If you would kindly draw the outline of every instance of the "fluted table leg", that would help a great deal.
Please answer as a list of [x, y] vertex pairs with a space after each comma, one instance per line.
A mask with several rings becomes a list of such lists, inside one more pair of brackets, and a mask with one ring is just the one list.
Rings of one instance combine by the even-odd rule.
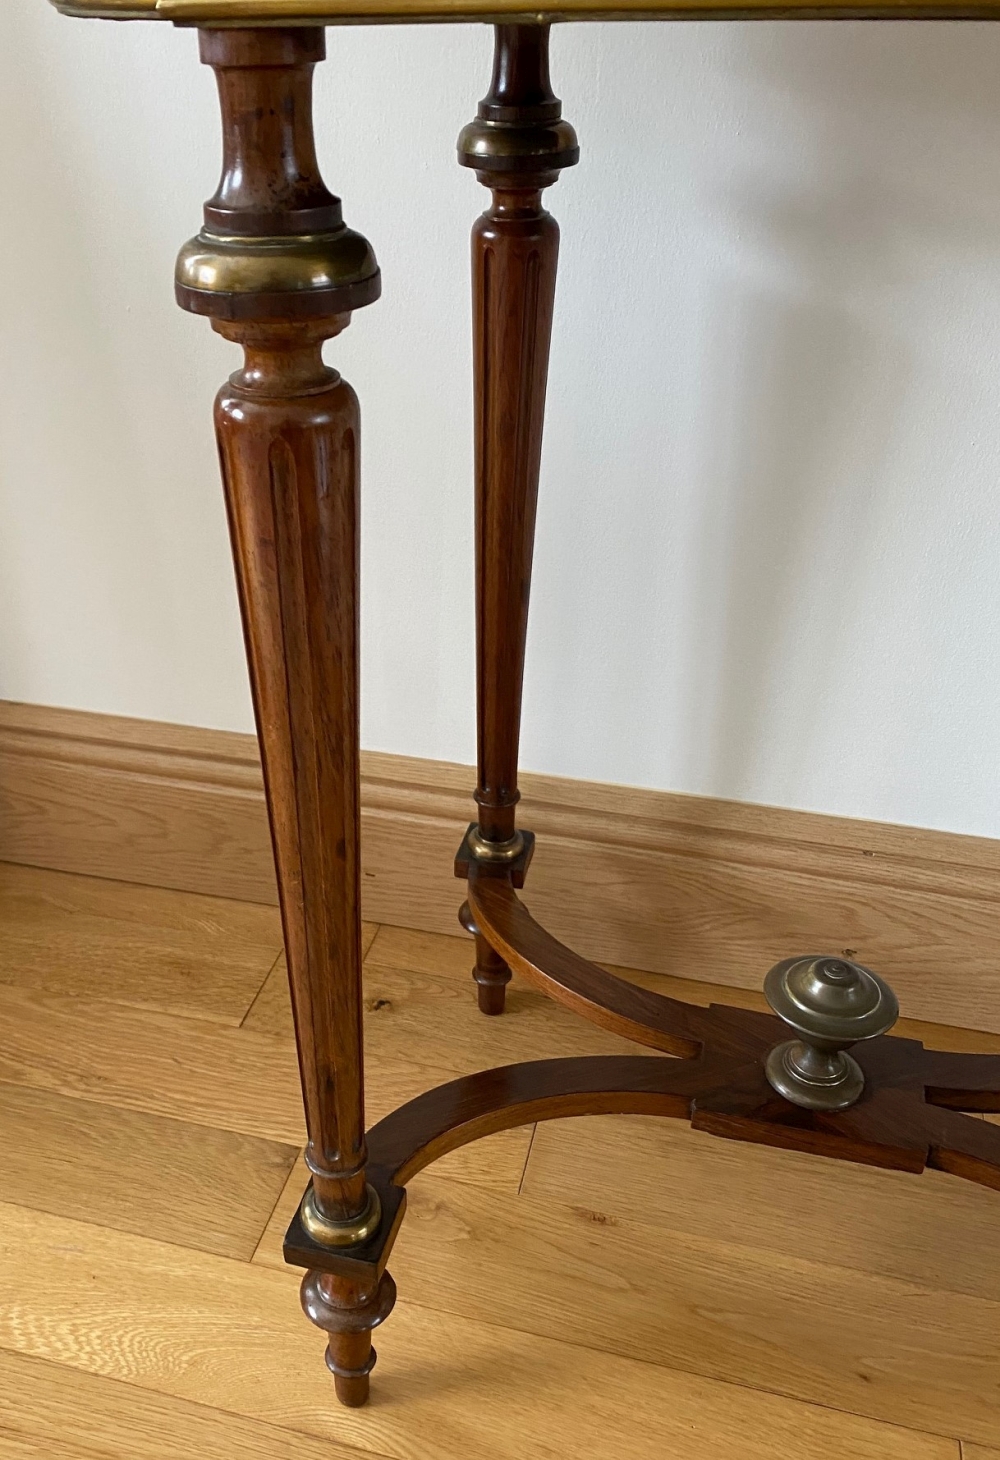
[[[492, 191], [492, 204], [474, 226], [472, 238], [476, 468], [476, 631], [477, 635], [478, 825], [465, 844], [469, 856], [501, 865], [518, 861], [525, 847], [515, 823], [523, 671], [547, 374], [559, 239], [559, 226], [542, 205], [542, 191], [579, 158], [576, 138], [550, 88], [548, 63], [549, 25], [505, 24], [495, 26], [494, 70], [490, 90], [458, 141], [459, 163], [475, 169], [480, 181]], [[495, 1015], [503, 1011], [510, 969], [477, 932], [475, 978], [482, 1012]], [[462, 925], [476, 932], [466, 908]]]
[[[353, 391], [322, 359], [322, 344], [346, 327], [352, 311], [379, 296], [378, 266], [366, 241], [343, 226], [340, 204], [320, 179], [311, 132], [312, 66], [325, 55], [323, 29], [202, 30], [201, 57], [216, 70], [223, 115], [224, 170], [218, 191], [205, 207], [205, 228], [180, 253], [176, 290], [182, 307], [210, 316], [215, 329], [244, 348], [244, 363], [216, 399], [216, 425], [269, 809], [306, 1117], [311, 1183], [300, 1210], [305, 1227], [331, 1260], [361, 1246], [379, 1229], [379, 1203], [365, 1176], [360, 915], [358, 667], [358, 403]], [[329, 1334], [328, 1360], [342, 1401], [364, 1403], [372, 1363], [371, 1328], [388, 1313], [394, 1291], [387, 1277], [369, 1291], [340, 1274], [315, 1268], [302, 1287], [305, 1309]]]

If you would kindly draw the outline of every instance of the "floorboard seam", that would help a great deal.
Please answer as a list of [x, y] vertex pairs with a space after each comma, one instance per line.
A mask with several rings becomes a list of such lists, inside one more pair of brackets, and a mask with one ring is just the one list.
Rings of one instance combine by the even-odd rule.
[[270, 1224], [297, 1169], [299, 1157], [305, 1154], [305, 1147], [301, 1147], [288, 1175], [280, 1190], [272, 1208], [268, 1215], [249, 1261], [249, 1265], [257, 1266], [268, 1265], [258, 1261], [258, 1255], [266, 1237]]
[[524, 1162], [517, 1189], [517, 1195], [520, 1196], [521, 1194], [535, 1137], [537, 1130], [537, 1121], [532, 1127]]
[[268, 968], [261, 983], [236, 1027], [242, 1029], [251, 1015], [272, 974], [280, 961], [284, 951], [283, 945], [278, 951], [272, 963]]

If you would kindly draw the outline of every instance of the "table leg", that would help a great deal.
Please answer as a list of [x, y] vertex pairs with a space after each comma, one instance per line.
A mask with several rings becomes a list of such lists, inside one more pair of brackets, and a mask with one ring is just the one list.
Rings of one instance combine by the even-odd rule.
[[[473, 169], [492, 195], [491, 205], [475, 224], [472, 237], [476, 467], [475, 471], [478, 776], [478, 828], [469, 838], [468, 851], [479, 860], [500, 863], [517, 861], [525, 846], [515, 823], [523, 671], [548, 362], [559, 239], [559, 226], [542, 205], [542, 190], [578, 159], [577, 141], [549, 84], [549, 26], [544, 24], [496, 25], [493, 78], [476, 120], [464, 129], [458, 142], [458, 162]], [[483, 1013], [501, 1014], [511, 970], [477, 933], [475, 979]], [[462, 925], [477, 931], [465, 908]]]
[[[210, 316], [217, 331], [244, 347], [244, 364], [219, 394], [215, 417], [271, 825], [308, 1137], [306, 1157], [313, 1178], [303, 1201], [302, 1220], [315, 1240], [335, 1253], [359, 1247], [379, 1228], [378, 1200], [367, 1183], [363, 1088], [359, 822], [358, 405], [353, 389], [322, 361], [322, 344], [345, 328], [352, 310], [378, 297], [378, 270], [367, 242], [343, 226], [340, 205], [322, 183], [315, 157], [311, 116], [311, 69], [325, 53], [322, 28], [201, 31], [201, 56], [217, 73], [223, 115], [224, 167], [220, 188], [205, 208], [205, 229], [181, 251], [176, 290], [181, 306]], [[330, 1335], [328, 1358], [340, 1398], [349, 1405], [365, 1402], [372, 1363], [371, 1328], [391, 1308], [391, 1278], [368, 1290], [335, 1273], [308, 1273], [302, 1297], [307, 1311]]]

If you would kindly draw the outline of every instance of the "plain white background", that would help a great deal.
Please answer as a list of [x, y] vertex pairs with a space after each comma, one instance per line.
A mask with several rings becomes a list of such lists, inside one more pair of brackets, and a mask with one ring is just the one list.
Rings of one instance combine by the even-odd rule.
[[[553, 31], [553, 79], [581, 139], [582, 161], [547, 195], [563, 231], [525, 698], [523, 764], [532, 770], [1000, 835], [1000, 29], [978, 24], [567, 25]], [[3, 0], [0, 48], [0, 697], [241, 730], [252, 724], [211, 429], [211, 400], [236, 351], [172, 304], [172, 261], [218, 176], [218, 121], [211, 73], [197, 63], [195, 34], [161, 25], [67, 21], [40, 0]], [[332, 29], [316, 91], [324, 174], [381, 258], [384, 294], [327, 352], [360, 393], [363, 415], [363, 739], [366, 747], [469, 762], [474, 759], [468, 230], [486, 195], [454, 161], [454, 140], [487, 84], [491, 41], [485, 26]]]

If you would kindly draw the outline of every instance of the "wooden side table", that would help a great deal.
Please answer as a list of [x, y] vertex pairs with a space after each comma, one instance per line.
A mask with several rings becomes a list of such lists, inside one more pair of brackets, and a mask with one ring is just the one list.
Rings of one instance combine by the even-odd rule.
[[[1000, 1128], [963, 1113], [1000, 1110], [1000, 1057], [937, 1053], [888, 1034], [898, 1011], [892, 992], [872, 971], [832, 956], [786, 958], [764, 980], [774, 1015], [690, 1006], [615, 978], [561, 945], [534, 921], [518, 897], [530, 864], [534, 837], [516, 826], [518, 737], [534, 525], [559, 233], [542, 195], [580, 153], [549, 82], [550, 21], [595, 18], [1000, 18], [1000, 0], [785, 0], [547, 0], [542, 9], [523, 0], [55, 0], [70, 15], [166, 20], [199, 27], [202, 59], [216, 71], [222, 112], [224, 161], [220, 186], [204, 208], [204, 228], [179, 253], [176, 299], [242, 348], [245, 361], [216, 398], [216, 425], [271, 822], [307, 1125], [311, 1181], [285, 1240], [285, 1259], [304, 1268], [303, 1308], [328, 1335], [327, 1361], [344, 1404], [364, 1404], [375, 1359], [370, 1333], [391, 1313], [396, 1289], [385, 1267], [405, 1210], [405, 1182], [429, 1162], [469, 1141], [518, 1124], [567, 1115], [638, 1112], [681, 1118], [712, 1134], [913, 1172], [932, 1166], [1000, 1190]], [[379, 295], [379, 272], [370, 244], [347, 226], [316, 165], [311, 112], [312, 70], [324, 56], [324, 26], [362, 21], [487, 20], [496, 28], [491, 88], [458, 141], [459, 158], [491, 192], [491, 204], [473, 228], [476, 499], [478, 809], [455, 859], [469, 892], [460, 919], [476, 941], [475, 981], [483, 1014], [500, 1015], [512, 969], [585, 1017], [656, 1051], [653, 1055], [555, 1059], [484, 1071], [427, 1092], [365, 1133], [360, 938], [358, 659], [358, 400], [322, 356], [322, 347]]]

